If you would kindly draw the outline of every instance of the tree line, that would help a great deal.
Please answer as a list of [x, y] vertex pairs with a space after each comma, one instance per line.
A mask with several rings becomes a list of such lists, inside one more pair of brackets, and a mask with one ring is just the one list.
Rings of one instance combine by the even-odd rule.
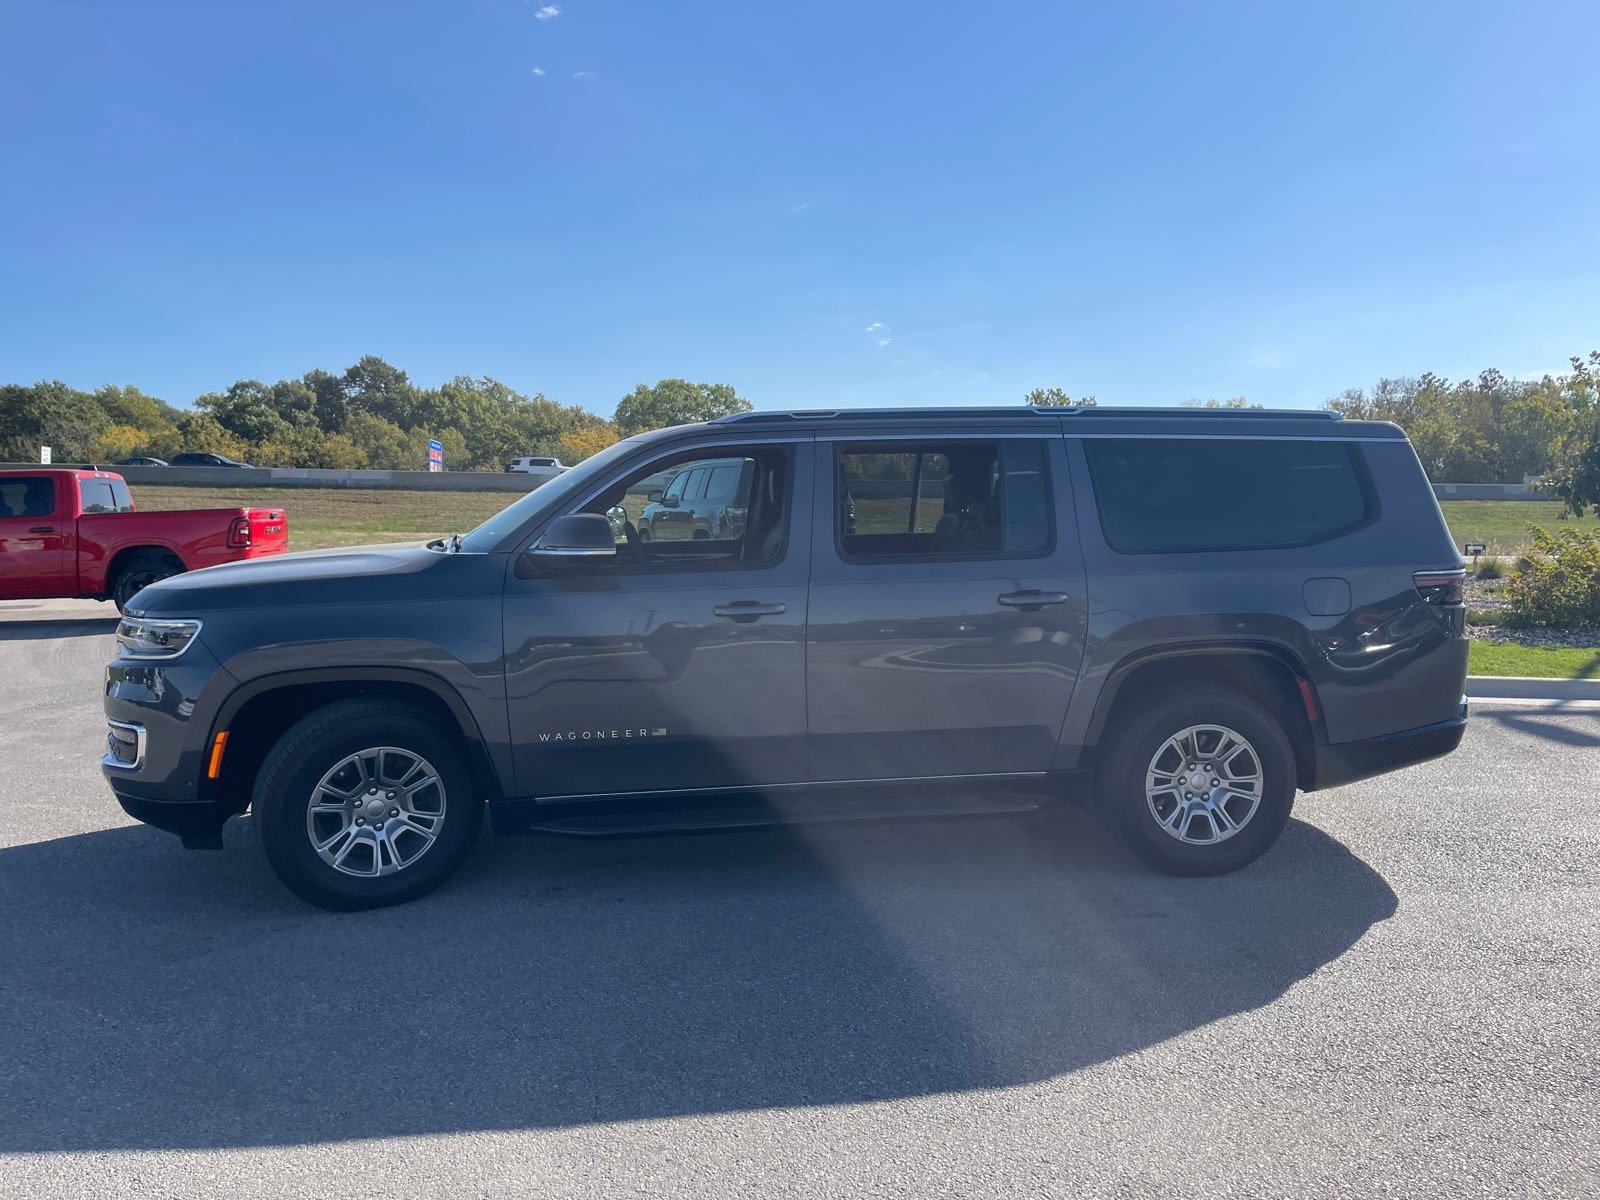
[[184, 410], [132, 387], [108, 385], [88, 393], [58, 381], [0, 385], [0, 461], [37, 461], [40, 445], [50, 445], [54, 461], [108, 463], [139, 455], [167, 459], [186, 451], [218, 453], [259, 466], [426, 470], [430, 439], [442, 443], [447, 470], [500, 470], [515, 457], [546, 454], [572, 464], [633, 433], [750, 410], [752, 406], [730, 386], [670, 379], [639, 386], [621, 400], [609, 420], [577, 405], [563, 405], [538, 393], [529, 397], [489, 377], [458, 376], [435, 388], [422, 388], [380, 357], [368, 355], [338, 375], [317, 368], [292, 381], [239, 380], [221, 393], [206, 393]]

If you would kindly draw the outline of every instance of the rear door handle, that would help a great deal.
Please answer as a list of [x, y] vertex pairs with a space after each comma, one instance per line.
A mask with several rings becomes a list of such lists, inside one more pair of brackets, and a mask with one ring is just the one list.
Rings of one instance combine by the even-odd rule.
[[752, 622], [765, 615], [779, 615], [786, 612], [786, 605], [778, 602], [747, 601], [732, 602], [728, 604], [714, 606], [712, 611], [714, 615], [728, 618], [740, 623]]
[[1035, 612], [1044, 606], [1066, 603], [1071, 599], [1068, 593], [1056, 591], [1023, 590], [1015, 592], [1002, 594], [998, 597], [998, 603], [1003, 606], [1010, 607], [1026, 612]]
[[49, 533], [54, 531], [53, 526], [44, 526], [42, 527], [30, 527], [30, 533]]

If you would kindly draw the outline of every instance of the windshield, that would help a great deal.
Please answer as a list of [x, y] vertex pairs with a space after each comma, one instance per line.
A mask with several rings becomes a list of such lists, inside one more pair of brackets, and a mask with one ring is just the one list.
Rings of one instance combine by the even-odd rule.
[[539, 486], [491, 518], [461, 539], [460, 546], [461, 551], [479, 553], [493, 550], [500, 541], [520, 527], [579, 493], [607, 471], [610, 465], [637, 447], [638, 438], [630, 438], [616, 443]]

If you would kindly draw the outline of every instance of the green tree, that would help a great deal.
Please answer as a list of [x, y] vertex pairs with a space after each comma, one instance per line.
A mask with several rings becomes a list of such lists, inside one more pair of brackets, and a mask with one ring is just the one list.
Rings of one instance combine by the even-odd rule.
[[644, 431], [671, 426], [712, 420], [718, 417], [753, 410], [750, 402], [738, 396], [729, 384], [693, 384], [683, 379], [662, 379], [653, 387], [641, 383], [618, 403], [613, 420], [619, 435], [625, 438]]
[[1023, 401], [1024, 405], [1050, 407], [1081, 407], [1096, 406], [1097, 401], [1093, 395], [1075, 400], [1064, 390], [1057, 388], [1036, 388], [1025, 395]]
[[49, 445], [55, 462], [90, 462], [102, 434], [114, 424], [92, 395], [72, 388], [58, 380], [27, 386], [11, 384], [0, 386], [0, 461], [38, 462], [40, 446]]

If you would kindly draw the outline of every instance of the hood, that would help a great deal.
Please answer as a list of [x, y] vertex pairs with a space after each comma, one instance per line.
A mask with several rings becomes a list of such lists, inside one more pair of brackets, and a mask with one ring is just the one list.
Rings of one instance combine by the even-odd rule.
[[426, 549], [422, 542], [387, 545], [312, 551], [229, 563], [172, 576], [141, 590], [128, 610], [135, 615], [183, 615], [209, 610], [316, 604], [374, 603], [435, 597], [446, 599], [479, 590], [468, 579], [503, 579], [504, 555], [446, 554]]

